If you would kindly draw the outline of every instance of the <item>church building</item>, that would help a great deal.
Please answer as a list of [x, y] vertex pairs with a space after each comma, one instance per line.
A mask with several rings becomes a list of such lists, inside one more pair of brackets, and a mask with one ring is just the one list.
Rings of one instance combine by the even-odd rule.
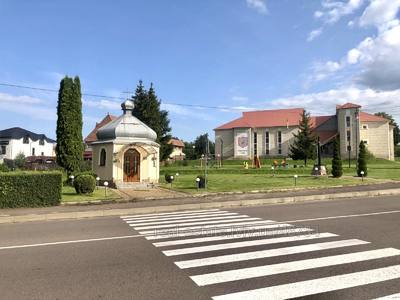
[[[251, 159], [256, 156], [263, 157], [288, 157], [290, 153], [290, 146], [294, 141], [294, 135], [298, 132], [302, 114], [304, 110], [303, 108], [268, 110], [244, 112], [241, 117], [215, 128], [215, 147], [216, 155], [224, 158]], [[337, 105], [335, 115], [321, 116], [311, 116], [311, 125], [315, 134], [320, 140], [323, 155], [328, 156], [332, 155], [333, 147], [333, 141], [338, 135], [340, 140], [340, 152], [343, 158], [347, 157], [356, 158], [358, 154], [358, 146], [361, 140], [366, 144], [367, 148], [375, 157], [394, 160], [394, 144], [393, 127], [388, 119], [361, 111], [360, 105], [349, 103], [342, 105]]]

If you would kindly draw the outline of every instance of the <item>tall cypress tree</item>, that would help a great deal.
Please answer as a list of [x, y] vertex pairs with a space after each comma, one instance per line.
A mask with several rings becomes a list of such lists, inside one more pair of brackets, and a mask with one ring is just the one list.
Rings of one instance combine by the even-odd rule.
[[339, 140], [337, 137], [334, 141], [333, 157], [332, 162], [332, 176], [336, 178], [338, 178], [342, 176], [343, 175], [342, 162], [340, 154]]
[[359, 145], [359, 154], [357, 164], [357, 175], [360, 177], [362, 177], [361, 172], [362, 170], [364, 172], [363, 176], [366, 177], [367, 175], [367, 150], [365, 145], [363, 141], [361, 141]]
[[306, 167], [308, 159], [315, 159], [316, 155], [316, 147], [315, 149], [316, 138], [312, 132], [311, 125], [311, 121], [310, 114], [303, 110], [302, 117], [299, 126], [299, 130], [297, 134], [294, 134], [295, 140], [294, 138], [294, 143], [290, 147], [290, 157], [295, 160], [303, 160]]
[[171, 138], [169, 122], [168, 113], [166, 110], [161, 110], [161, 102], [158, 98], [156, 94], [152, 83], [148, 92], [144, 87], [142, 81], [139, 81], [138, 85], [136, 89], [135, 94], [133, 98], [134, 102], [134, 106], [133, 115], [143, 122], [155, 131], [157, 135], [157, 141], [160, 145], [160, 159], [163, 160], [167, 159], [172, 152], [173, 146], [168, 143]]
[[58, 164], [64, 168], [67, 172], [69, 174], [79, 171], [80, 165], [83, 158], [83, 152], [84, 150], [82, 132], [82, 127], [83, 123], [82, 118], [82, 112], [81, 89], [79, 77], [73, 79], [66, 76], [66, 77], [61, 80], [58, 98], [57, 113], [57, 124], [56, 133], [57, 137], [56, 154]]

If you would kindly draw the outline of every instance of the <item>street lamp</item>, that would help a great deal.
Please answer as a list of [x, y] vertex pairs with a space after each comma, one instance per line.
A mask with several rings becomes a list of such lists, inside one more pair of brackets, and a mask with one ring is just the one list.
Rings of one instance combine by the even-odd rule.
[[103, 184], [105, 187], [105, 197], [107, 197], [107, 188], [109, 184], [106, 180]]
[[296, 188], [297, 185], [297, 181], [298, 175], [296, 175], [298, 174], [294, 175], [294, 184]]

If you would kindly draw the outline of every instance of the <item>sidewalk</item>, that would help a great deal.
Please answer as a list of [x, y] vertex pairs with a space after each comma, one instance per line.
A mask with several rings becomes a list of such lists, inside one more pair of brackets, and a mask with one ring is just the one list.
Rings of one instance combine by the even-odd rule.
[[74, 219], [105, 216], [117, 216], [131, 214], [151, 213], [180, 210], [193, 210], [211, 208], [228, 208], [245, 206], [290, 203], [306, 201], [331, 200], [335, 199], [361, 197], [370, 197], [384, 195], [400, 195], [400, 182], [392, 182], [388, 183], [343, 187], [316, 189], [302, 189], [276, 192], [250, 193], [228, 193], [193, 196], [163, 199], [145, 200], [138, 200], [134, 202], [77, 206], [63, 206], [36, 208], [0, 209], [0, 223], [7, 223], [64, 219]]

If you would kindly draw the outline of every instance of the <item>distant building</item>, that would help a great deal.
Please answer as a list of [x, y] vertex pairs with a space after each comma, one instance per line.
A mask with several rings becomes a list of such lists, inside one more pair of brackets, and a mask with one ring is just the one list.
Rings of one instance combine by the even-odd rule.
[[184, 145], [184, 144], [181, 140], [172, 138], [168, 143], [169, 145], [170, 143], [173, 147], [173, 150], [169, 157], [170, 159], [177, 160], [183, 160], [185, 157], [185, 153], [183, 153]]
[[[247, 159], [256, 156], [262, 157], [289, 156], [290, 146], [294, 140], [294, 134], [298, 132], [303, 108], [268, 110], [244, 112], [241, 117], [215, 128], [215, 147], [217, 155], [221, 155], [225, 158], [234, 158]], [[361, 140], [365, 142], [369, 151], [376, 157], [390, 160], [394, 159], [393, 127], [387, 119], [361, 111], [361, 106], [350, 103], [336, 106], [336, 115], [310, 117], [314, 133], [320, 138], [323, 155], [332, 155], [332, 144], [335, 137], [340, 136], [340, 150], [342, 157], [357, 157], [358, 151], [358, 146]]]
[[117, 119], [117, 118], [118, 117], [108, 114], [103, 118], [103, 120], [96, 124], [95, 128], [90, 132], [88, 136], [84, 139], [85, 145], [84, 159], [87, 160], [92, 160], [92, 149], [91, 145], [92, 143], [97, 141], [98, 139], [96, 134], [99, 129], [109, 123]]
[[55, 157], [55, 151], [56, 141], [53, 140], [47, 137], [43, 134], [37, 134], [19, 127], [14, 127], [0, 131], [0, 160], [7, 159], [15, 159], [16, 156], [21, 153], [28, 157], [32, 156], [34, 157], [38, 156], [45, 157]]

